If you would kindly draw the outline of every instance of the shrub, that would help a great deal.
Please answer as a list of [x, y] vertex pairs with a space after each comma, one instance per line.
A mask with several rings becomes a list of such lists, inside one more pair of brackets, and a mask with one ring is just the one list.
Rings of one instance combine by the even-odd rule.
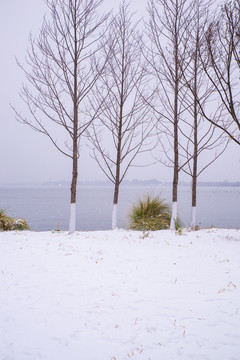
[[13, 226], [14, 220], [6, 214], [4, 210], [0, 210], [0, 229], [4, 231], [8, 230], [12, 230]]
[[26, 220], [21, 218], [17, 219], [11, 218], [13, 217], [8, 216], [4, 210], [0, 210], [0, 230], [4, 231], [15, 230], [29, 230], [29, 227]]
[[171, 206], [159, 197], [152, 197], [148, 195], [143, 200], [139, 200], [132, 208], [129, 215], [130, 221], [130, 229], [143, 231], [152, 230], [158, 230], [165, 229], [169, 228], [170, 224], [171, 216]]
[[15, 220], [15, 230], [30, 230], [29, 225], [28, 225], [26, 220], [22, 218], [19, 218]]

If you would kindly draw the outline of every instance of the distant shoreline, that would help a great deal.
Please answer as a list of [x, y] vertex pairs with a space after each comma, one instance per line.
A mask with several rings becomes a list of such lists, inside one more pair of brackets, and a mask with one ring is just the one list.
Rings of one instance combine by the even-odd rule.
[[[59, 181], [52, 181], [37, 183], [32, 182], [26, 183], [0, 183], [0, 187], [59, 187], [70, 187], [70, 182], [63, 180]], [[170, 182], [161, 182], [156, 179], [144, 180], [133, 179], [135, 180], [124, 180], [121, 186], [150, 186], [170, 186], [173, 184]], [[199, 187], [240, 187], [240, 182], [231, 182], [225, 181], [219, 182], [221, 181], [212, 182], [208, 181], [204, 182], [205, 181], [199, 181], [198, 184]], [[103, 181], [97, 180], [95, 181], [81, 181], [78, 183], [78, 187], [85, 186], [93, 187], [94, 186], [114, 186], [110, 181]], [[191, 187], [191, 182], [179, 182], [179, 186]]]

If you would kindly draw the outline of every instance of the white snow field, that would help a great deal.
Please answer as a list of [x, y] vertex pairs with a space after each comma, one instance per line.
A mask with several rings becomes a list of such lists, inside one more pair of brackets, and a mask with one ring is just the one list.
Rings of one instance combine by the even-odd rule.
[[176, 360], [181, 359], [240, 360], [240, 230], [206, 229], [192, 232], [183, 229], [182, 234], [168, 230], [146, 233], [122, 230], [95, 232], [77, 232], [73, 235], [69, 235], [65, 232], [0, 232], [0, 360], [7, 360], [140, 360]]

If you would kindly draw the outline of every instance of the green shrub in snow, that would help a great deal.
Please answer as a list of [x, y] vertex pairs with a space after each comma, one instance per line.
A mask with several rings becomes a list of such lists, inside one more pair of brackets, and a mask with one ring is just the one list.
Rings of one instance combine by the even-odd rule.
[[156, 230], [165, 229], [169, 228], [170, 224], [171, 216], [171, 210], [170, 205], [163, 200], [159, 197], [152, 197], [148, 195], [142, 200], [138, 200], [138, 202], [133, 205], [129, 215], [130, 221], [130, 229], [143, 231], [150, 230]]
[[[171, 215], [171, 206], [164, 200], [157, 196], [152, 197], [148, 195], [141, 200], [138, 200], [136, 204], [133, 205], [131, 210], [129, 214], [130, 224], [130, 229], [144, 231], [167, 229], [170, 227]], [[178, 219], [176, 223], [176, 228], [180, 228], [181, 224]]]
[[26, 220], [21, 218], [17, 219], [15, 219], [11, 217], [6, 214], [5, 210], [0, 210], [0, 231], [20, 230], [29, 230], [29, 227]]

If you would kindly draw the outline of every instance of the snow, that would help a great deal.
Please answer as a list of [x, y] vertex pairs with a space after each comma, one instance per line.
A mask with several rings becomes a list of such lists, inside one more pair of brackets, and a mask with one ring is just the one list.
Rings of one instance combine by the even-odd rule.
[[239, 360], [240, 345], [240, 230], [206, 229], [192, 232], [185, 230], [178, 232], [168, 230], [146, 233], [121, 230], [94, 232], [80, 232], [70, 235], [66, 232], [0, 232], [0, 360], [25, 360], [29, 359], [60, 360], [150, 360], [203, 359]]

